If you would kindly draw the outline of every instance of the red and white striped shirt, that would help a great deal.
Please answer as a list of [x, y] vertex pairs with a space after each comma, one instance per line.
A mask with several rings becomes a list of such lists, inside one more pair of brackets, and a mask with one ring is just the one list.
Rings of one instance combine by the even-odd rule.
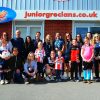
[[43, 63], [43, 58], [45, 55], [45, 50], [43, 49], [39, 50], [41, 49], [36, 49], [35, 52], [35, 57], [37, 58], [37, 62], [39, 62]]
[[58, 58], [60, 57], [56, 57], [55, 65], [55, 69], [58, 70], [62, 70], [64, 61], [64, 58], [62, 57]]

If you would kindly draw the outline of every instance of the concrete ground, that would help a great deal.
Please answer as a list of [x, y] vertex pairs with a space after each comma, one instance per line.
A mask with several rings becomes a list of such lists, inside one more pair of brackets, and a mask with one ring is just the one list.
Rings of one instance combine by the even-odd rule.
[[43, 82], [36, 82], [32, 84], [27, 85], [23, 84], [12, 84], [4, 85], [0, 85], [0, 100], [100, 100], [100, 83], [98, 82], [93, 83], [91, 84], [80, 82], [71, 82], [67, 81], [69, 82], [49, 82], [51, 83]]

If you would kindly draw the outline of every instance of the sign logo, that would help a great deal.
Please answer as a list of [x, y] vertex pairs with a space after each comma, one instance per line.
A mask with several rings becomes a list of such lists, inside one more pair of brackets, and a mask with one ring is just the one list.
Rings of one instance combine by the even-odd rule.
[[13, 10], [9, 8], [5, 7], [0, 7], [0, 23], [3, 23], [8, 22], [14, 20], [16, 16], [16, 12]]

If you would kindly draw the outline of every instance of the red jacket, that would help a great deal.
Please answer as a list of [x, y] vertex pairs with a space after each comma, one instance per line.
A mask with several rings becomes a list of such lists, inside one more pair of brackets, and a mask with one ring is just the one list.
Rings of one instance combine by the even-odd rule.
[[79, 48], [76, 46], [72, 46], [71, 49], [70, 60], [73, 61], [77, 61], [79, 58]]

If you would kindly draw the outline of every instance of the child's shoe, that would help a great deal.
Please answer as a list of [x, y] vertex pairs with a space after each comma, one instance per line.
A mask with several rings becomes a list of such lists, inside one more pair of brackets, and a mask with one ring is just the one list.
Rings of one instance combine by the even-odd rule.
[[5, 84], [8, 84], [9, 83], [8, 80], [5, 80]]
[[87, 80], [83, 80], [83, 83], [87, 83]]
[[66, 79], [68, 78], [63, 75], [61, 75], [61, 79], [64, 80], [68, 80]]
[[54, 81], [54, 79], [55, 81], [54, 76], [51, 76], [51, 80]]
[[58, 79], [58, 82], [61, 82], [61, 79]]
[[47, 75], [47, 77], [45, 77], [46, 81], [50, 81], [50, 79]]
[[91, 84], [93, 82], [90, 80], [89, 79], [88, 84]]
[[0, 84], [3, 85], [5, 83], [4, 80], [1, 80]]
[[26, 85], [30, 83], [28, 82], [27, 80], [25, 83]]

